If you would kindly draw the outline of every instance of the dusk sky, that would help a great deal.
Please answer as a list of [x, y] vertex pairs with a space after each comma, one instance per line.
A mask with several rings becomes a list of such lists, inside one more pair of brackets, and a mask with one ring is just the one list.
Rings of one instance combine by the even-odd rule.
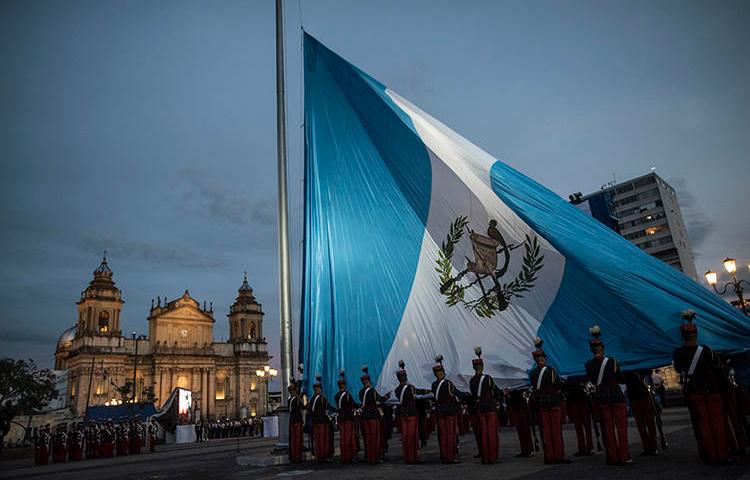
[[[76, 322], [76, 302], [106, 250], [116, 283], [123, 293], [122, 331], [146, 333], [149, 302], [157, 296], [175, 298], [188, 288], [195, 299], [214, 302], [216, 341], [227, 337], [227, 313], [245, 272], [266, 312], [265, 333], [278, 368], [278, 307], [275, 115], [274, 1], [5, 1], [0, 2], [0, 206], [2, 266], [0, 270], [0, 354], [31, 359], [51, 368], [57, 336]], [[295, 315], [298, 311], [302, 222], [302, 122], [301, 25], [319, 40], [486, 151], [562, 195], [593, 192], [615, 177], [620, 180], [647, 173], [651, 166], [677, 189], [699, 273], [718, 268], [726, 255], [737, 257], [743, 275], [750, 273], [750, 224], [747, 219], [750, 171], [750, 2], [582, 1], [559, 2], [329, 1], [285, 1], [289, 169]]]

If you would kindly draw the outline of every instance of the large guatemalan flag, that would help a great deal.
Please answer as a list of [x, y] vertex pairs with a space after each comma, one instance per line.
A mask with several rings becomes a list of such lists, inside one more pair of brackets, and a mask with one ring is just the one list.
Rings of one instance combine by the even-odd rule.
[[695, 309], [701, 340], [720, 351], [737, 352], [750, 345], [747, 320], [728, 304], [675, 269], [646, 254], [557, 195], [488, 154], [305, 34], [304, 38], [306, 186], [303, 314], [300, 337], [300, 357], [308, 383], [316, 372], [323, 375], [325, 391], [333, 393], [340, 368], [347, 371], [350, 387], [357, 387], [361, 365], [366, 364], [381, 391], [389, 391], [397, 384], [395, 374], [400, 359], [405, 360], [411, 383], [424, 387], [432, 383], [433, 356], [443, 354], [446, 371], [459, 388], [465, 388], [472, 373], [473, 346], [483, 346], [486, 371], [501, 385], [525, 384], [535, 336], [543, 337], [550, 362], [563, 374], [579, 374], [588, 357], [588, 327], [600, 324], [608, 354], [616, 356], [625, 368], [669, 365], [673, 349], [679, 344], [680, 311]]

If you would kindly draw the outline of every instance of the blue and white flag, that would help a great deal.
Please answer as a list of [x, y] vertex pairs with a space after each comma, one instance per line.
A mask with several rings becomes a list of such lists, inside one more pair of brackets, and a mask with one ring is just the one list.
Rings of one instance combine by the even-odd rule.
[[447, 374], [462, 389], [472, 375], [473, 347], [482, 346], [485, 369], [502, 387], [527, 383], [534, 337], [543, 337], [548, 358], [563, 374], [580, 374], [589, 355], [588, 327], [599, 324], [608, 354], [617, 357], [625, 369], [669, 365], [673, 349], [680, 344], [681, 310], [694, 309], [701, 340], [719, 351], [737, 352], [750, 346], [748, 321], [731, 306], [677, 270], [648, 255], [544, 187], [485, 152], [333, 52], [307, 34], [304, 41], [306, 163], [304, 284], [299, 353], [309, 379], [321, 372], [326, 392], [334, 392], [339, 369], [345, 369], [354, 387], [364, 363], [380, 389], [387, 392], [395, 386], [399, 359], [404, 359], [411, 383], [425, 387], [433, 381], [434, 356], [442, 353]]

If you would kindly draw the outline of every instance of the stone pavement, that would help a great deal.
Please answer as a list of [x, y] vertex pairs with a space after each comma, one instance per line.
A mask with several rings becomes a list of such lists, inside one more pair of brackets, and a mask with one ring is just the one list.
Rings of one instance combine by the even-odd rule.
[[[637, 457], [640, 447], [637, 432], [631, 419], [629, 432], [632, 451], [637, 464], [629, 467], [607, 467], [602, 454], [584, 458], [574, 458], [571, 465], [545, 466], [540, 453], [531, 458], [513, 458], [519, 449], [514, 429], [503, 429], [501, 444], [502, 464], [486, 466], [473, 457], [475, 448], [471, 434], [462, 438], [460, 456], [462, 463], [455, 465], [440, 465], [435, 436], [420, 454], [423, 465], [405, 466], [399, 457], [400, 445], [397, 436], [390, 441], [391, 455], [383, 465], [370, 466], [365, 463], [343, 466], [335, 462], [320, 464], [312, 461], [296, 465], [281, 465], [265, 467], [253, 467], [250, 460], [262, 460], [268, 463], [283, 462], [285, 457], [269, 455], [274, 439], [244, 439], [240, 445], [240, 455], [236, 453], [236, 442], [229, 439], [211, 442], [207, 444], [163, 448], [155, 454], [36, 467], [31, 465], [3, 464], [0, 469], [0, 478], [72, 479], [76, 480], [120, 478], [145, 479], [185, 479], [218, 478], [234, 480], [297, 477], [305, 479], [387, 479], [432, 480], [445, 478], [514, 479], [590, 478], [595, 479], [679, 479], [706, 478], [750, 480], [750, 458], [739, 458], [732, 466], [712, 467], [701, 464], [698, 460], [686, 409], [668, 409], [664, 414], [665, 430], [671, 447], [656, 457]], [[572, 453], [575, 449], [575, 433], [566, 425], [565, 432], [566, 451]]]

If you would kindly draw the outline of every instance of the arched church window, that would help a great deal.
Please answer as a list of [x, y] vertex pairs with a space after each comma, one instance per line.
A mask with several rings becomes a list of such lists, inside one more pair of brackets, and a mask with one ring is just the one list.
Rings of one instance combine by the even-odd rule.
[[98, 329], [100, 333], [107, 333], [109, 330], [109, 313], [105, 311], [104, 311], [99, 314], [98, 321]]
[[256, 329], [255, 324], [253, 321], [250, 325], [250, 333], [249, 338], [251, 339], [255, 339], [256, 335]]

